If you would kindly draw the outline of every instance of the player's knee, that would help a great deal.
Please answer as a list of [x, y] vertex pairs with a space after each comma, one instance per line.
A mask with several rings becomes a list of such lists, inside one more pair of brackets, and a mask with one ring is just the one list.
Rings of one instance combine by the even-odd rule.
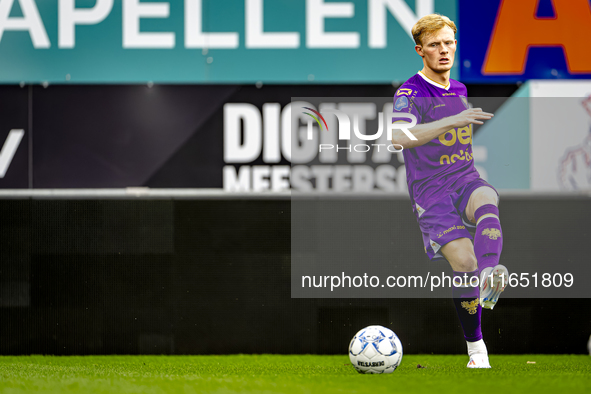
[[471, 272], [477, 270], [477, 260], [474, 255], [466, 254], [458, 257], [454, 263], [454, 270], [460, 272]]
[[484, 186], [479, 188], [474, 191], [470, 197], [468, 204], [466, 208], [466, 215], [469, 221], [476, 224], [477, 219], [475, 216], [477, 209], [488, 204], [498, 206], [499, 202], [498, 196], [496, 192], [492, 188]]
[[496, 192], [491, 188], [487, 186], [478, 188], [475, 192], [476, 198], [476, 202], [475, 200], [477, 206], [481, 206], [487, 204], [492, 204], [498, 206], [498, 196]]

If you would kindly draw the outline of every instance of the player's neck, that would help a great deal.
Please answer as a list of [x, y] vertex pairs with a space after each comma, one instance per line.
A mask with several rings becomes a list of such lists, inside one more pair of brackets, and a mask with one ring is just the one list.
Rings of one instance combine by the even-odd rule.
[[438, 73], [427, 67], [423, 67], [421, 71], [425, 76], [433, 81], [438, 83], [442, 85], [443, 86], [449, 86], [450, 72], [449, 70], [442, 73]]

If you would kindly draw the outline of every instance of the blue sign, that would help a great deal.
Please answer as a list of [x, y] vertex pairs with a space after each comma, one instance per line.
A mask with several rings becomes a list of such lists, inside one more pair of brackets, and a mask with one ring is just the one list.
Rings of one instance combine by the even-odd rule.
[[460, 77], [463, 82], [510, 82], [525, 81], [529, 79], [587, 79], [591, 78], [591, 52], [580, 49], [581, 37], [586, 37], [591, 23], [591, 0], [489, 0], [485, 1], [459, 0], [459, 38], [461, 55], [460, 68]]

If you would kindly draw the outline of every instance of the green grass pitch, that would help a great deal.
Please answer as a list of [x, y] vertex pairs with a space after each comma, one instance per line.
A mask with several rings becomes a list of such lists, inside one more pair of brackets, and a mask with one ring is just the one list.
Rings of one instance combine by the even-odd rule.
[[[405, 355], [399, 368], [390, 375], [362, 375], [357, 373], [350, 364], [347, 356], [323, 356], [238, 355], [234, 356], [86, 356], [64, 357], [42, 356], [0, 356], [0, 393], [208, 393], [433, 393], [500, 394], [529, 392], [536, 393], [591, 393], [591, 358], [587, 356], [547, 355], [490, 356], [492, 370], [470, 370], [465, 367], [468, 356]], [[418, 363], [425, 368], [417, 368]]]

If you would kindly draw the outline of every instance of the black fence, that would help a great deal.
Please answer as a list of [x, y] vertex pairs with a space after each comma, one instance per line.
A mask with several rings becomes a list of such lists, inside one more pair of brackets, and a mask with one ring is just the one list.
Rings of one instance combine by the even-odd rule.
[[[61, 200], [25, 199], [0, 201], [0, 354], [215, 354], [238, 353], [346, 353], [349, 340], [357, 330], [372, 323], [391, 327], [401, 338], [406, 353], [465, 353], [465, 344], [451, 299], [291, 299], [290, 294], [290, 234], [291, 208], [289, 199], [149, 199]], [[492, 311], [483, 311], [483, 330], [490, 353], [584, 353], [591, 330], [591, 309], [588, 299], [505, 299]], [[564, 254], [564, 240], [568, 239], [569, 262], [587, 264], [591, 205], [588, 198], [504, 198], [502, 218], [505, 234], [522, 230], [519, 243], [506, 242], [503, 256], [513, 262], [525, 256], [536, 258]], [[372, 201], [371, 208], [408, 223], [407, 229], [417, 229], [417, 244], [399, 245], [398, 253], [424, 256], [417, 226], [406, 199]], [[558, 231], [563, 237], [553, 238], [551, 231]]]

